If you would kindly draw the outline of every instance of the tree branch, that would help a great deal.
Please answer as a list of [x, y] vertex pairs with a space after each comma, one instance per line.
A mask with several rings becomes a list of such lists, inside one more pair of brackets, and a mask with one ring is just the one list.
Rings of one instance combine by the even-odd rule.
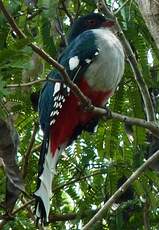
[[49, 223], [52, 223], [56, 221], [66, 221], [78, 219], [83, 219], [91, 215], [91, 216], [95, 214], [98, 210], [90, 210], [92, 211], [87, 211], [80, 213], [75, 213], [59, 214], [50, 214], [49, 217]]
[[127, 116], [112, 112], [111, 115], [112, 113], [112, 119], [120, 121], [130, 125], [136, 125], [147, 129], [152, 132], [153, 135], [157, 137], [159, 136], [159, 126], [157, 125], [158, 124], [150, 121], [148, 122], [143, 119], [137, 118], [132, 118], [131, 116], [131, 118]]
[[105, 116], [107, 120], [108, 119], [111, 119], [120, 121], [130, 125], [137, 125], [137, 126], [145, 128], [152, 132], [153, 135], [157, 137], [159, 136], [159, 127], [156, 123], [152, 122], [148, 122], [143, 119], [138, 118], [134, 118], [119, 114], [120, 113], [117, 113], [109, 111], [109, 112], [105, 109], [97, 107], [93, 107], [92, 111], [98, 115], [101, 116]]
[[131, 67], [134, 74], [134, 76], [140, 91], [143, 99], [146, 113], [147, 120], [150, 121], [156, 121], [155, 114], [151, 98], [149, 93], [148, 88], [141, 72], [138, 66], [138, 64], [134, 54], [129, 43], [124, 34], [118, 21], [115, 17], [109, 10], [106, 5], [104, 0], [98, 0], [97, 3], [97, 7], [106, 15], [108, 15], [116, 21], [116, 24], [117, 30], [121, 39], [122, 44], [125, 49], [126, 54]]
[[102, 218], [106, 211], [116, 200], [116, 199], [124, 193], [130, 185], [131, 184], [139, 177], [150, 164], [159, 158], [159, 150], [158, 150], [136, 170], [128, 179], [109, 199], [103, 206], [96, 214], [82, 229], [82, 230], [86, 230], [91, 229], [92, 226], [98, 221]]

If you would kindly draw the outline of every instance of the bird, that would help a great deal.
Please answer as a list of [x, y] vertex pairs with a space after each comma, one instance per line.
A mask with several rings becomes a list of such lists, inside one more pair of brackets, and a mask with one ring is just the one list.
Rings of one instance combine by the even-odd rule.
[[[80, 16], [74, 23], [68, 36], [68, 45], [64, 50], [58, 60], [58, 61], [66, 70], [70, 79], [77, 85], [82, 92], [91, 102], [95, 106], [103, 107], [116, 89], [124, 73], [124, 64], [125, 60], [124, 51], [121, 43], [117, 37], [112, 31], [115, 21], [108, 17], [103, 16], [102, 14], [93, 12], [83, 16]], [[37, 189], [34, 194], [36, 199], [36, 206], [35, 211], [37, 218], [43, 223], [49, 222], [50, 200], [52, 193], [52, 183], [53, 179], [56, 174], [56, 165], [59, 158], [64, 149], [69, 145], [80, 135], [83, 130], [90, 132], [93, 132], [98, 123], [99, 118], [93, 112], [85, 110], [81, 107], [80, 100], [71, 90], [63, 80], [61, 73], [54, 69], [47, 75], [48, 79], [53, 79], [53, 82], [47, 81], [44, 85], [41, 91], [38, 105], [40, 126], [43, 132], [43, 140], [40, 153], [39, 170]]]

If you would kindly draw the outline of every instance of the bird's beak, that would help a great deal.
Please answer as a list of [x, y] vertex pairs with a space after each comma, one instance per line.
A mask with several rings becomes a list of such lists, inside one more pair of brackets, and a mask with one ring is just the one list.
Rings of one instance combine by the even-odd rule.
[[118, 31], [115, 20], [114, 20], [110, 18], [106, 18], [106, 20], [102, 23], [102, 27], [105, 28], [106, 28], [110, 30], [115, 34], [117, 34]]
[[115, 21], [110, 19], [109, 19], [104, 22], [102, 24], [103, 27], [109, 28], [115, 25]]

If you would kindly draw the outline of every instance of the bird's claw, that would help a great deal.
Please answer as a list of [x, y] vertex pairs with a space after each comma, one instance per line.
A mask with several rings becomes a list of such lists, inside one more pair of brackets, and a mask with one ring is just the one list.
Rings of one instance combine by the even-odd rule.
[[82, 109], [82, 110], [86, 112], [90, 112], [93, 111], [94, 107], [92, 104], [92, 101], [88, 98], [86, 98], [88, 99], [83, 102], [81, 102], [80, 100], [79, 105]]
[[110, 119], [112, 115], [111, 114], [111, 110], [107, 107], [103, 108], [105, 109], [105, 117], [106, 119]]

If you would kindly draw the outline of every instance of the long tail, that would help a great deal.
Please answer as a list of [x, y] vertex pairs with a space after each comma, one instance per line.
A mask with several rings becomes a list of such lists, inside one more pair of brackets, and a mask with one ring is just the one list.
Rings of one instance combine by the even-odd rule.
[[52, 195], [52, 183], [53, 179], [56, 174], [56, 166], [58, 159], [65, 147], [65, 145], [64, 144], [58, 147], [58, 148], [53, 155], [51, 152], [50, 146], [50, 142], [49, 138], [44, 138], [40, 154], [39, 166], [40, 168], [39, 172], [37, 189], [35, 193], [34, 192], [36, 199], [36, 210], [35, 210], [38, 222], [40, 218], [41, 223], [42, 223], [46, 224], [49, 220], [50, 203], [50, 199]]

